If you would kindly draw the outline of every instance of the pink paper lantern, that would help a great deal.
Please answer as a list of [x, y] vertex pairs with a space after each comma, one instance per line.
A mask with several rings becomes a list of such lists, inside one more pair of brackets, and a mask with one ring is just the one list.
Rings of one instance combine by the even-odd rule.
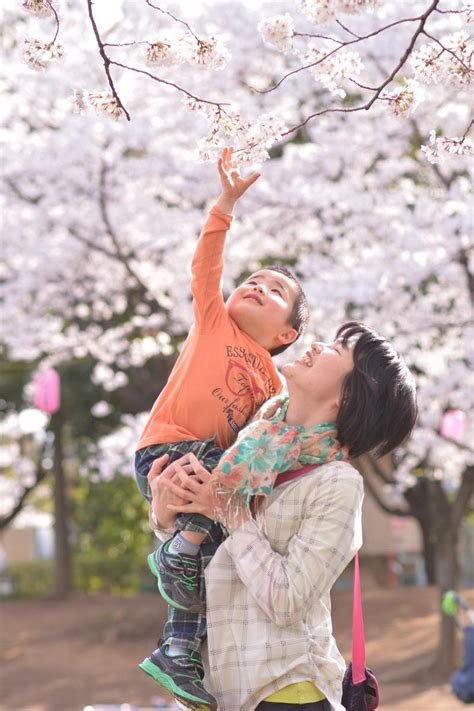
[[59, 373], [51, 368], [45, 371], [38, 371], [34, 377], [34, 401], [35, 407], [44, 412], [51, 415], [58, 411], [60, 404], [60, 382]]
[[440, 425], [440, 432], [443, 437], [450, 439], [462, 444], [464, 441], [464, 436], [466, 420], [465, 413], [459, 410], [449, 410], [442, 414]]

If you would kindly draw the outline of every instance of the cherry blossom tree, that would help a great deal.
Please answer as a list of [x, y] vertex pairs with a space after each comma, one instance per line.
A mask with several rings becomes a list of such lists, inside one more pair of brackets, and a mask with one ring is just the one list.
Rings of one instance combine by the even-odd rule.
[[[102, 393], [91, 414], [99, 422], [114, 406], [124, 413], [123, 426], [91, 448], [87, 465], [107, 475], [116, 470], [130, 470], [130, 454], [145, 411], [161, 387], [190, 324], [189, 264], [206, 208], [210, 206], [218, 185], [212, 162], [225, 141], [234, 144], [242, 163], [264, 162], [262, 178], [240, 207], [227, 244], [224, 287], [227, 292], [249, 270], [279, 260], [293, 267], [302, 279], [312, 307], [312, 322], [305, 338], [329, 337], [343, 320], [360, 317], [392, 339], [418, 377], [420, 423], [410, 443], [396, 454], [394, 473], [388, 475], [374, 462], [366, 478], [382, 506], [416, 514], [415, 495], [425, 486], [440, 540], [436, 579], [441, 589], [456, 584], [456, 570], [447, 564], [456, 547], [457, 532], [472, 495], [472, 454], [467, 445], [448, 441], [438, 431], [445, 410], [458, 408], [472, 418], [474, 392], [469, 368], [474, 284], [468, 200], [470, 188], [469, 88], [472, 81], [472, 49], [466, 29], [473, 18], [472, 3], [420, 0], [410, 3], [338, 0], [271, 3], [257, 8], [224, 0], [206, 5], [200, 16], [187, 3], [125, 2], [114, 19], [100, 12], [101, 3], [9, 1], [3, 35], [6, 59], [2, 67], [4, 167], [3, 213], [5, 238], [2, 296], [3, 345], [10, 360], [47, 364], [90, 362], [90, 378]], [[453, 627], [443, 629], [440, 646], [452, 652]], [[371, 485], [375, 467], [387, 486], [383, 492]]]

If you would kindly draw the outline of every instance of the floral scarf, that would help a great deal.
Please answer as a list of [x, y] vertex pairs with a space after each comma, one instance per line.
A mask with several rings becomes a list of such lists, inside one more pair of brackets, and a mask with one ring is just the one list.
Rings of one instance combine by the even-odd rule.
[[226, 450], [212, 474], [212, 478], [216, 493], [231, 497], [228, 505], [249, 507], [252, 497], [269, 497], [276, 478], [280, 473], [298, 469], [309, 464], [321, 465], [336, 460], [348, 459], [347, 449], [341, 447], [337, 439], [336, 423], [327, 422], [308, 427], [301, 425], [289, 425], [284, 421], [289, 403], [288, 395], [275, 397], [267, 403], [250, 423], [239, 434], [234, 444]]

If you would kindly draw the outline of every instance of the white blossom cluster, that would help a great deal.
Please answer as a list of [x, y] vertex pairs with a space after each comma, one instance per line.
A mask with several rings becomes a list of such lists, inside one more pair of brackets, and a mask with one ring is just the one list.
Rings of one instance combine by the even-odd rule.
[[102, 438], [90, 451], [85, 472], [89, 477], [91, 471], [96, 473], [91, 479], [111, 480], [117, 474], [132, 476], [133, 470], [132, 463], [136, 444], [146, 423], [146, 414], [137, 417], [123, 416], [122, 425], [113, 433]]
[[404, 86], [393, 91], [382, 94], [382, 98], [386, 99], [391, 109], [396, 116], [406, 117], [412, 114], [424, 97], [423, 87], [412, 79], [405, 79]]
[[309, 71], [316, 81], [320, 83], [332, 94], [344, 98], [346, 94], [345, 90], [340, 87], [339, 81], [359, 75], [363, 68], [362, 60], [357, 52], [351, 51], [341, 51], [330, 55], [330, 48], [326, 47], [319, 47], [315, 45], [309, 45], [307, 53], [299, 54], [301, 60], [304, 65], [309, 65]]
[[57, 43], [44, 43], [35, 39], [25, 39], [24, 44], [23, 58], [29, 68], [39, 71], [45, 70], [51, 63], [57, 61], [62, 58], [64, 51], [63, 46]]
[[221, 37], [211, 36], [207, 39], [199, 39], [188, 33], [174, 36], [170, 35], [150, 44], [146, 52], [146, 61], [149, 66], [174, 67], [186, 63], [195, 66], [217, 70], [222, 70], [227, 64], [231, 56]]
[[445, 162], [447, 158], [454, 156], [465, 156], [474, 154], [472, 144], [467, 138], [457, 137], [449, 138], [445, 136], [437, 136], [435, 131], [431, 129], [429, 143], [421, 146], [421, 150], [429, 162], [433, 164], [437, 164]]
[[282, 52], [287, 52], [293, 50], [293, 37], [294, 33], [293, 24], [293, 20], [288, 12], [283, 15], [278, 15], [263, 19], [258, 25], [258, 30], [264, 43]]
[[269, 158], [268, 150], [275, 141], [279, 140], [286, 129], [284, 122], [277, 116], [268, 114], [261, 114], [253, 123], [245, 121], [238, 110], [227, 107], [216, 107], [187, 97], [185, 104], [190, 111], [202, 113], [211, 124], [211, 133], [198, 141], [198, 157], [201, 162], [215, 161], [228, 138], [234, 138], [235, 142], [234, 159], [237, 164], [249, 164], [262, 163]]
[[40, 16], [48, 16], [53, 15], [53, 11], [49, 0], [24, 0], [22, 4], [23, 9], [27, 11], [32, 14]]
[[434, 42], [423, 45], [417, 50], [412, 53], [410, 60], [415, 78], [427, 84], [436, 84], [441, 82], [452, 83], [461, 87], [471, 84], [474, 78], [474, 48], [469, 34], [465, 31], [461, 31], [442, 38], [441, 45]]
[[110, 94], [107, 90], [92, 92], [81, 91], [74, 89], [71, 97], [73, 112], [82, 115], [90, 108], [95, 109], [96, 113], [103, 113], [111, 117], [115, 120], [125, 118], [125, 113], [115, 97]]
[[325, 23], [339, 13], [346, 14], [354, 14], [377, 5], [380, 0], [294, 0], [299, 11], [308, 19], [315, 24], [320, 25]]

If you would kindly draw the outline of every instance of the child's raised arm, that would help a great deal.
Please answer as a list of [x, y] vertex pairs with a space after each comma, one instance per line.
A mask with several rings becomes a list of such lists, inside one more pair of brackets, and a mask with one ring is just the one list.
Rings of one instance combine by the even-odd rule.
[[222, 188], [222, 191], [216, 203], [217, 207], [224, 213], [231, 214], [234, 206], [237, 201], [246, 191], [261, 175], [259, 172], [255, 172], [245, 179], [241, 177], [238, 167], [233, 158], [233, 150], [230, 146], [223, 149], [217, 164]]
[[232, 157], [232, 148], [224, 149], [218, 162], [218, 169], [222, 187], [222, 191], [205, 224], [197, 244], [192, 264], [192, 280], [191, 285], [196, 328], [203, 333], [210, 333], [216, 326], [224, 310], [224, 302], [221, 287], [221, 281], [223, 266], [223, 252], [226, 234], [231, 225], [232, 219], [231, 213], [236, 202], [243, 194], [258, 178], [261, 174], [255, 173], [245, 180], [240, 176], [239, 171]]

